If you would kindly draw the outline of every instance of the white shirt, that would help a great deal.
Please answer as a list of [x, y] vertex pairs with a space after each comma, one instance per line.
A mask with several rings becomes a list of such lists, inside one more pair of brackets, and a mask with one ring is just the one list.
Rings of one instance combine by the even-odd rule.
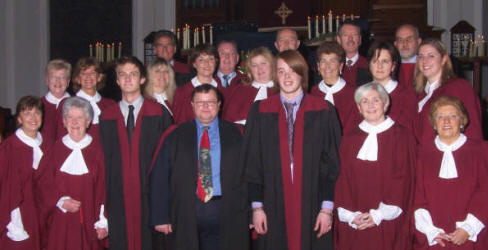
[[398, 85], [398, 82], [392, 79], [389, 80], [389, 81], [384, 87], [388, 94], [390, 94], [395, 90]]
[[59, 103], [64, 99], [71, 96], [67, 93], [65, 93], [62, 98], [58, 98], [56, 97], [49, 91], [45, 96], [46, 100], [50, 103], [56, 105], [56, 108], [58, 108]]
[[102, 99], [101, 95], [97, 92], [96, 91], [94, 96], [91, 96], [86, 93], [82, 90], [81, 90], [76, 93], [76, 96], [83, 98], [91, 103], [89, 104], [91, 105], [94, 112], [94, 118], [93, 116], [92, 124], [98, 124], [99, 122], [99, 117], [101, 113], [101, 111], [97, 103]]
[[347, 66], [347, 61], [350, 60], [352, 61], [352, 64], [349, 66], [354, 66], [354, 64], [358, 61], [359, 57], [359, 53], [357, 53], [351, 58], [347, 58], [346, 56], [346, 64]]
[[439, 86], [439, 80], [437, 80], [437, 81], [431, 84], [432, 83], [427, 82], [425, 86], [424, 90], [427, 95], [418, 103], [418, 113], [420, 113], [427, 102], [432, 96], [434, 92]]
[[322, 80], [319, 84], [318, 87], [321, 92], [325, 93], [325, 95], [324, 99], [332, 103], [332, 104], [336, 104], [334, 102], [333, 94], [334, 94], [342, 90], [346, 85], [346, 84], [345, 80], [340, 77], [339, 77], [336, 83], [330, 87]]

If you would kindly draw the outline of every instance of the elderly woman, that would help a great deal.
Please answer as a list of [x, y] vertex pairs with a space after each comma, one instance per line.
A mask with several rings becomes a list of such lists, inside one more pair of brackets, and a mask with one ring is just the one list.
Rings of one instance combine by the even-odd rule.
[[171, 115], [171, 108], [173, 101], [174, 94], [176, 89], [175, 74], [172, 67], [165, 59], [161, 58], [157, 58], [147, 66], [148, 77], [148, 81], [144, 89], [144, 94], [146, 98], [155, 100], [166, 108]]
[[94, 114], [91, 104], [81, 97], [67, 98], [62, 107], [63, 122], [69, 133], [54, 144], [51, 150], [41, 162], [36, 184], [40, 209], [45, 221], [45, 231], [43, 237], [46, 241], [46, 249], [53, 250], [86, 249], [90, 250], [103, 249], [104, 244], [100, 240], [106, 237], [108, 233], [108, 227], [104, 209], [105, 199], [105, 172], [103, 153], [99, 144], [86, 131], [89, 126]]
[[245, 132], [244, 149], [244, 163], [249, 190], [249, 196], [253, 210], [252, 215], [253, 225], [259, 235], [258, 244], [260, 250], [293, 250], [332, 249], [332, 238], [331, 234], [334, 186], [339, 170], [338, 148], [341, 135], [339, 122], [333, 105], [306, 93], [308, 88], [308, 66], [302, 55], [295, 50], [286, 50], [277, 55], [276, 76], [279, 86], [279, 93], [254, 104], [249, 114]]
[[15, 134], [9, 137], [0, 144], [0, 245], [0, 249], [16, 249], [35, 250], [40, 249], [39, 222], [38, 213], [34, 199], [33, 177], [39, 166], [39, 162], [50, 146], [50, 142], [43, 137], [39, 131], [42, 123], [42, 114], [43, 106], [42, 102], [39, 98], [31, 96], [25, 96], [20, 99], [17, 105], [16, 112], [16, 117], [19, 128], [16, 130]]
[[413, 134], [405, 127], [401, 126], [385, 114], [389, 104], [389, 98], [386, 90], [378, 83], [368, 83], [358, 88], [355, 93], [354, 99], [364, 120], [353, 130], [344, 136], [340, 149], [341, 171], [335, 187], [336, 206], [339, 220], [336, 224], [335, 239], [337, 249], [411, 249], [411, 239], [409, 232], [409, 216], [411, 204], [411, 194], [413, 186], [413, 172], [415, 161], [415, 140]]
[[248, 55], [245, 66], [246, 68], [248, 79], [244, 80], [241, 84], [232, 85], [229, 91], [227, 102], [224, 103], [223, 112], [223, 119], [239, 124], [245, 125], [247, 117], [253, 103], [257, 101], [267, 99], [269, 95], [273, 94], [272, 86], [274, 86], [273, 77], [275, 70], [275, 62], [274, 57], [270, 50], [264, 47], [259, 47], [252, 50]]
[[435, 138], [435, 134], [429, 122], [429, 114], [430, 106], [434, 100], [441, 96], [451, 96], [459, 98], [463, 103], [467, 111], [470, 121], [465, 130], [465, 135], [470, 138], [477, 139], [482, 139], [481, 114], [480, 102], [478, 96], [473, 89], [470, 83], [463, 79], [455, 77], [446, 47], [442, 42], [436, 39], [429, 38], [424, 40], [420, 45], [417, 58], [417, 62], [415, 70], [415, 89], [417, 94], [418, 106], [418, 111], [415, 128], [415, 133], [417, 138], [420, 143], [429, 143]]
[[415, 92], [411, 86], [407, 84], [398, 83], [396, 80], [397, 70], [401, 62], [400, 60], [400, 56], [397, 50], [391, 43], [384, 41], [376, 41], [369, 47], [368, 54], [369, 70], [373, 77], [373, 81], [381, 84], [389, 95], [390, 99], [389, 109], [386, 114], [395, 121], [413, 131], [414, 121], [416, 113], [416, 96]]
[[[83, 57], [77, 61], [73, 73], [73, 87], [76, 92], [76, 96], [86, 99], [91, 105], [94, 112], [93, 121], [92, 119], [91, 125], [87, 131], [94, 139], [98, 139], [98, 130], [99, 117], [104, 110], [109, 106], [114, 104], [113, 100], [101, 97], [101, 96], [97, 91], [101, 89], [104, 84], [103, 80], [104, 76], [100, 63], [94, 57]], [[64, 120], [62, 116], [58, 115], [59, 117], [56, 136], [57, 139], [61, 138], [68, 133], [64, 124]], [[63, 102], [61, 102], [59, 107], [62, 107]]]
[[194, 115], [191, 104], [191, 94], [194, 88], [202, 84], [210, 84], [218, 88], [221, 93], [225, 90], [223, 88], [213, 77], [219, 58], [216, 48], [211, 45], [205, 44], [200, 44], [193, 49], [190, 55], [190, 64], [196, 71], [198, 74], [187, 83], [179, 87], [175, 92], [173, 104], [173, 114], [174, 120], [177, 124], [194, 119]]
[[311, 89], [311, 94], [319, 97], [333, 104], [337, 110], [338, 115], [340, 119], [344, 134], [350, 129], [354, 127], [354, 123], [360, 119], [353, 99], [355, 88], [354, 89], [355, 84], [346, 84], [345, 80], [339, 76], [340, 71], [344, 65], [345, 53], [342, 47], [335, 41], [333, 42], [325, 42], [317, 49], [318, 69], [323, 80]]
[[450, 249], [488, 249], [487, 233], [484, 228], [488, 221], [488, 214], [486, 210], [488, 203], [488, 170], [486, 152], [483, 142], [475, 140], [464, 135], [463, 132], [468, 122], [468, 115], [461, 101], [457, 98], [444, 96], [432, 102], [429, 112], [429, 120], [437, 136], [429, 143], [425, 143], [419, 151], [415, 198], [415, 222], [416, 234], [415, 249], [439, 249], [446, 246]]

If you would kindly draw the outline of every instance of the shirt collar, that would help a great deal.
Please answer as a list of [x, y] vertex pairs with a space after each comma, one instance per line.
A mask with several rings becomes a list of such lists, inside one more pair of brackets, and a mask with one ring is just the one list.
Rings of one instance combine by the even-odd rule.
[[87, 93], [80, 89], [76, 94], [76, 96], [83, 98], [89, 101], [90, 102], [94, 102], [96, 103], [100, 101], [101, 99], [101, 95], [97, 92], [96, 91], [94, 96], [91, 96], [87, 94]]
[[52, 104], [55, 104], [56, 106], [57, 107], [61, 101], [65, 98], [70, 97], [70, 96], [66, 91], [62, 98], [58, 98], [56, 97], [49, 91], [45, 96], [46, 100]]
[[[230, 79], [234, 78], [237, 74], [236, 71], [231, 72], [229, 75], [228, 73], [229, 79]], [[220, 72], [222, 71], [217, 71], [217, 74], [219, 78], [223, 79], [224, 74], [222, 73]]]
[[398, 82], [392, 79], [390, 79], [388, 83], [384, 87], [388, 94], [390, 94], [395, 90], [398, 85]]
[[133, 105], [136, 110], [140, 109], [142, 106], [143, 101], [143, 97], [140, 95], [133, 103], [129, 103], [125, 100], [123, 99], [120, 101], [121, 105], [128, 109], [129, 104], [130, 105]]
[[299, 106], [300, 106], [302, 100], [304, 96], [304, 92], [302, 90], [301, 92], [298, 96], [291, 100], [286, 100], [284, 96], [280, 94], [280, 98], [282, 103], [284, 104], [285, 102], [290, 103], [295, 103], [297, 108]]
[[[197, 78], [197, 76], [193, 77], [195, 78], [192, 78], [191, 82], [193, 86], [193, 87], [197, 87], [201, 85], [202, 84]], [[211, 85], [217, 88], [218, 86], [217, 82], [212, 77], [212, 81], [208, 84], [212, 84]]]
[[[209, 126], [209, 130], [213, 130], [218, 128], [218, 117], [215, 117], [215, 118], [211, 123]], [[195, 119], [196, 124], [198, 128], [199, 129], [203, 129], [203, 125], [204, 126], [196, 117]]]
[[345, 80], [340, 77], [339, 77], [336, 83], [330, 87], [322, 80], [319, 84], [318, 89], [327, 95], [328, 91], [332, 91], [333, 94], [338, 92], [344, 88], [346, 84]]
[[415, 54], [415, 56], [411, 58], [406, 60], [402, 59], [401, 62], [402, 63], [416, 63], [417, 60], [417, 56]]
[[359, 57], [359, 53], [357, 51], [356, 54], [351, 58], [347, 58], [346, 56], [346, 63], [347, 61], [347, 60], [351, 60], [352, 62], [351, 66], [353, 65], [358, 61]]
[[274, 85], [273, 81], [271, 81], [267, 83], [260, 83], [253, 81], [252, 86], [255, 88], [260, 89], [262, 87], [270, 88], [274, 86]]

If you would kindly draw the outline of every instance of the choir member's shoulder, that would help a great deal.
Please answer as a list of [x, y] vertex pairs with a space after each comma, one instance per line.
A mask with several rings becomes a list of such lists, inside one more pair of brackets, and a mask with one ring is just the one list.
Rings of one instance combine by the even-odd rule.
[[219, 127], [226, 131], [227, 135], [225, 136], [229, 136], [233, 138], [238, 138], [242, 137], [242, 133], [237, 124], [221, 119], [219, 119]]
[[164, 110], [161, 104], [151, 99], [144, 98], [143, 109], [144, 107], [144, 114], [150, 116], [163, 115]]
[[328, 101], [324, 101], [323, 98], [321, 98], [315, 95], [311, 94], [305, 94], [304, 99], [304, 103], [302, 104], [306, 110], [327, 110], [327, 111], [335, 109], [333, 105], [329, 102]]
[[462, 78], [458, 78], [456, 77], [448, 80], [443, 86], [446, 90], [446, 88], [452, 91], [456, 92], [460, 91], [461, 92], [470, 91], [468, 92], [473, 92], [474, 90], [470, 82]]
[[109, 102], [106, 106], [104, 111], [101, 114], [101, 119], [104, 120], [112, 120], [117, 119], [118, 116], [116, 115], [120, 113], [120, 108], [118, 102], [112, 101], [114, 102]]

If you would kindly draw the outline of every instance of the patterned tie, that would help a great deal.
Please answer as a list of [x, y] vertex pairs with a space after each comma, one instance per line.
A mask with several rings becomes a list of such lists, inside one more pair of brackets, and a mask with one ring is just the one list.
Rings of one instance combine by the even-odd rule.
[[288, 138], [288, 143], [290, 158], [290, 163], [293, 163], [293, 140], [294, 126], [293, 109], [296, 104], [294, 103], [292, 103], [284, 102], [287, 114], [287, 118]]
[[133, 105], [129, 105], [128, 107], [129, 109], [129, 113], [128, 113], [126, 129], [127, 129], [128, 140], [131, 141], [134, 128], [134, 107]]
[[352, 67], [353, 61], [349, 59], [346, 61], [346, 66], [351, 67]]
[[199, 160], [198, 164], [199, 170], [197, 188], [197, 194], [200, 200], [206, 203], [212, 198], [213, 194], [212, 174], [210, 152], [210, 143], [208, 133], [209, 126], [203, 126], [203, 133], [201, 137], [199, 156]]
[[223, 75], [224, 82], [223, 83], [223, 87], [226, 88], [228, 87], [229, 83], [228, 81], [230, 77], [229, 75]]

